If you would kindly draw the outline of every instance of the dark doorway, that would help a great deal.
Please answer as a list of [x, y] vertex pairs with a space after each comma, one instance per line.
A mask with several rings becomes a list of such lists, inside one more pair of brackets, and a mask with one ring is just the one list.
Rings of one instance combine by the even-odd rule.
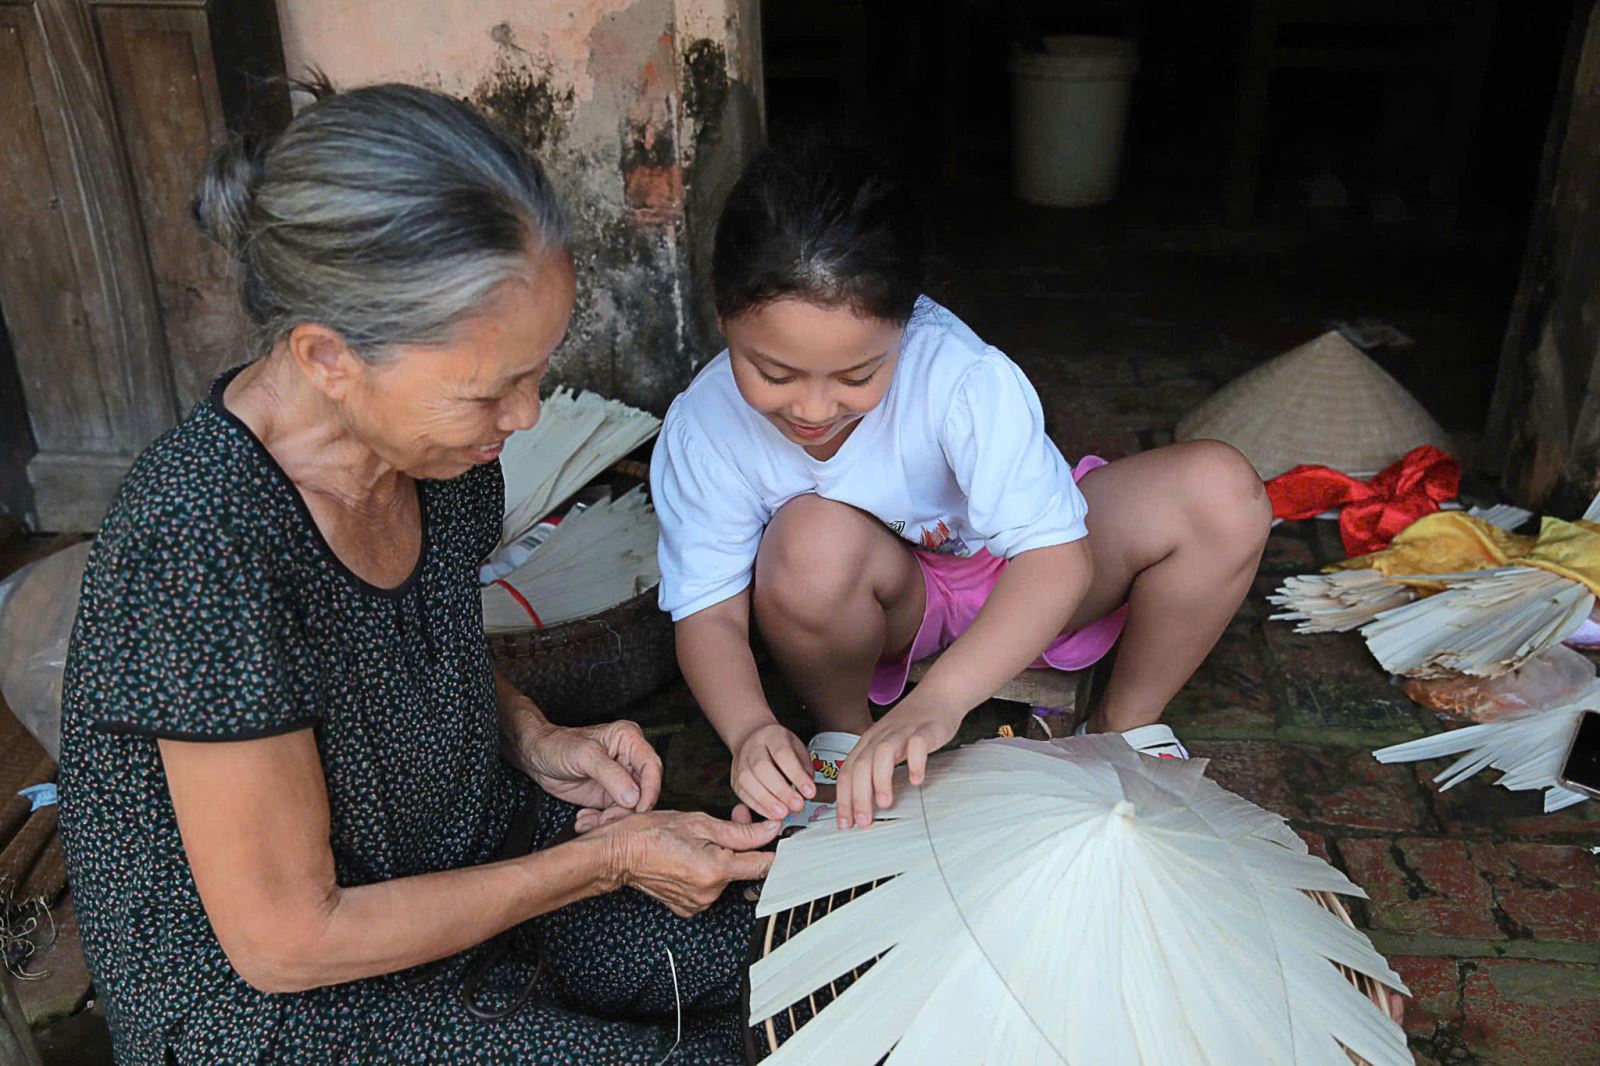
[[[1569, 39], [1574, 3], [1527, 5], [1485, 0], [1481, 25], [1467, 18], [1475, 3], [1316, 4], [1255, 0], [1199, 5], [1166, 0], [1089, 0], [1077, 5], [967, 0], [767, 0], [762, 4], [769, 134], [777, 141], [812, 136], [872, 147], [899, 163], [923, 190], [937, 253], [934, 294], [1025, 367], [1039, 388], [1063, 450], [1120, 453], [1162, 442], [1176, 417], [1218, 384], [1334, 325], [1376, 342], [1367, 350], [1424, 402], [1471, 453], [1482, 431], [1520, 263], [1552, 104]], [[1012, 196], [1009, 53], [1057, 33], [1128, 36], [1138, 49], [1117, 199], [1099, 208], [1025, 206]], [[1276, 48], [1300, 50], [1267, 78], [1247, 221], [1227, 218], [1228, 181], [1243, 87], [1252, 67], [1251, 32], [1264, 9], [1312, 13], [1309, 22], [1278, 27]], [[1447, 211], [1438, 210], [1439, 163], [1475, 31], [1484, 33]]]

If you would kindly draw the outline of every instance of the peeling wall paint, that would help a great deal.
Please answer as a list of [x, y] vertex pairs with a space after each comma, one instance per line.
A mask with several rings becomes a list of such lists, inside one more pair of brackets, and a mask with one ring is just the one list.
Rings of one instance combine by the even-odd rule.
[[291, 72], [317, 65], [340, 87], [395, 80], [433, 87], [473, 101], [517, 133], [544, 164], [571, 215], [580, 293], [569, 336], [552, 361], [555, 381], [595, 388], [660, 412], [720, 344], [703, 285], [716, 206], [739, 169], [761, 143], [758, 0], [585, 0], [569, 4], [500, 0], [448, 5], [424, 0], [278, 0], [285, 52]]

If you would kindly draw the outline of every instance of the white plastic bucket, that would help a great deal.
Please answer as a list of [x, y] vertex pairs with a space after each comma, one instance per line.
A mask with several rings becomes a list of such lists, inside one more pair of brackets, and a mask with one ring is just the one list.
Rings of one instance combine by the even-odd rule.
[[1114, 197], [1118, 183], [1130, 84], [1139, 64], [1135, 44], [1120, 38], [1089, 36], [1053, 36], [1044, 38], [1044, 53], [1013, 48], [1009, 67], [1012, 79], [1013, 191], [1019, 199], [1032, 203], [1057, 206], [1083, 206], [1107, 202]]

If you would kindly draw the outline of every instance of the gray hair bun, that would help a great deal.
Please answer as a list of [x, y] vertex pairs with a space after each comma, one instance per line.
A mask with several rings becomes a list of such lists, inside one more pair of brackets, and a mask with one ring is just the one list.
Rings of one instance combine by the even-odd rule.
[[238, 139], [213, 152], [191, 207], [198, 226], [235, 258], [245, 314], [254, 328], [257, 355], [297, 325], [314, 322], [338, 331], [355, 353], [373, 362], [384, 361], [394, 346], [442, 343], [504, 280], [526, 273], [529, 256], [545, 248], [566, 246], [565, 215], [542, 169], [508, 132], [459, 99], [413, 86], [386, 83], [338, 93], [320, 79], [296, 85], [316, 97], [270, 143]]
[[203, 233], [224, 248], [235, 260], [239, 257], [248, 236], [250, 210], [261, 173], [259, 144], [245, 138], [234, 138], [214, 151], [209, 158], [191, 206], [192, 217]]

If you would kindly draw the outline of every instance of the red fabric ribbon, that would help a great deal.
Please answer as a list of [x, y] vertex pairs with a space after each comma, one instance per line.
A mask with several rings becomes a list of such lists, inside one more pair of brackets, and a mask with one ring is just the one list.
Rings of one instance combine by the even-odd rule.
[[1276, 519], [1292, 520], [1310, 518], [1341, 505], [1340, 530], [1347, 555], [1352, 557], [1386, 548], [1394, 536], [1419, 518], [1439, 510], [1439, 504], [1458, 495], [1461, 470], [1458, 461], [1431, 445], [1418, 446], [1366, 483], [1326, 466], [1301, 465], [1265, 483]]

